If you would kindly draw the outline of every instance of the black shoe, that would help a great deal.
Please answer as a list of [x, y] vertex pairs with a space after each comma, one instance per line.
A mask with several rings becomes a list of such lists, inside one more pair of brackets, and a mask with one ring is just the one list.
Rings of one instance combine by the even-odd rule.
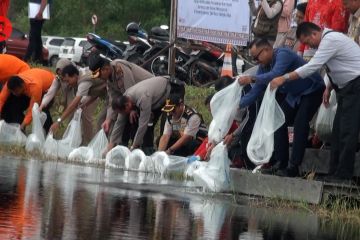
[[299, 175], [299, 173], [298, 168], [294, 167], [291, 168], [281, 169], [280, 169], [274, 173], [276, 174], [274, 175], [285, 177], [298, 177]]

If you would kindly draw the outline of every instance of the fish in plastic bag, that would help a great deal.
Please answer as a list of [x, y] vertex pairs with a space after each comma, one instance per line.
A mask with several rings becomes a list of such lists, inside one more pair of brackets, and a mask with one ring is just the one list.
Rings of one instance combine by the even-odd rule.
[[228, 190], [230, 186], [230, 177], [229, 173], [230, 171], [230, 160], [228, 157], [228, 151], [226, 145], [221, 142], [215, 146], [211, 153], [209, 162], [204, 162], [204, 164], [199, 166], [199, 168], [193, 171], [193, 177], [196, 184], [202, 186], [206, 190], [214, 192], [219, 192]]
[[21, 131], [20, 126], [19, 124], [9, 124], [4, 121], [4, 120], [1, 120], [0, 123], [0, 143], [3, 144], [16, 145], [21, 146], [25, 146], [26, 142], [26, 135]]
[[43, 154], [50, 157], [66, 159], [69, 155], [72, 150], [80, 146], [82, 140], [81, 133], [81, 114], [82, 110], [78, 109], [75, 113], [63, 136], [63, 138], [59, 140], [54, 139], [53, 134], [49, 133], [44, 144], [43, 150]]
[[25, 147], [26, 151], [31, 151], [38, 150], [42, 149], [42, 147], [45, 141], [45, 133], [43, 128], [43, 124], [45, 123], [47, 117], [45, 113], [43, 112], [39, 112], [39, 107], [38, 103], [34, 103], [32, 110], [32, 133], [28, 136]]
[[185, 168], [184, 177], [187, 178], [192, 178], [193, 176], [194, 171], [201, 167], [202, 166], [206, 165], [207, 163], [208, 162], [200, 161], [194, 161], [189, 164], [188, 163], [186, 170]]
[[128, 155], [130, 155], [130, 151], [127, 147], [119, 145], [120, 146], [117, 146], [112, 149], [107, 153], [105, 162], [105, 166], [111, 168], [125, 168], [125, 161]]
[[250, 139], [247, 146], [247, 154], [249, 158], [253, 163], [257, 165], [261, 165], [267, 163], [270, 159], [272, 155], [274, 147], [274, 135], [275, 131], [281, 127], [285, 122], [285, 116], [281, 108], [277, 102], [275, 98], [276, 90], [271, 90], [269, 84], [264, 95], [261, 106], [256, 119]]

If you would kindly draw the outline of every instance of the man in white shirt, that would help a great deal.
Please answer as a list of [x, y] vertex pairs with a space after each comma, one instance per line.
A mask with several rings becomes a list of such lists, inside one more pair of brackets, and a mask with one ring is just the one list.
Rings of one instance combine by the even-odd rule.
[[298, 26], [296, 37], [303, 43], [317, 49], [313, 58], [306, 64], [292, 72], [276, 78], [272, 80], [271, 87], [275, 88], [281, 85], [285, 82], [305, 77], [319, 70], [325, 65], [329, 77], [331, 82], [324, 91], [323, 102], [326, 106], [329, 102], [330, 91], [335, 88], [338, 103], [337, 110], [333, 125], [331, 150], [330, 177], [326, 179], [333, 182], [343, 182], [352, 179], [358, 137], [360, 130], [360, 48], [352, 39], [341, 33], [326, 28], [323, 30], [318, 26], [309, 22], [304, 22]]

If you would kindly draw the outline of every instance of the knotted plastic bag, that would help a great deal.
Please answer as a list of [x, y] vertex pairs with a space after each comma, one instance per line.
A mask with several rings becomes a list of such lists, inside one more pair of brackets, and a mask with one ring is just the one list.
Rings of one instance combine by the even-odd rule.
[[210, 103], [211, 113], [213, 118], [209, 127], [208, 135], [209, 141], [217, 143], [221, 141], [225, 137], [229, 130], [235, 117], [240, 102], [242, 87], [237, 81], [233, 81], [235, 82], [218, 92], [214, 95]]
[[321, 105], [319, 109], [315, 124], [315, 127], [316, 133], [321, 140], [326, 142], [330, 142], [332, 133], [333, 124], [337, 108], [336, 94], [335, 91], [331, 91], [329, 102], [329, 106], [326, 108], [324, 104]]
[[106, 147], [108, 143], [108, 141], [105, 133], [103, 129], [101, 129], [94, 137], [88, 145], [87, 147], [80, 147], [75, 149], [70, 153], [68, 157], [69, 161], [78, 161], [86, 163], [91, 163], [100, 164], [105, 162], [105, 159], [102, 159], [102, 154]]
[[127, 147], [118, 145], [120, 146], [118, 146], [115, 147], [108, 152], [106, 156], [105, 165], [106, 167], [115, 168], [125, 168], [125, 160], [130, 153], [130, 151]]
[[194, 161], [189, 164], [188, 163], [186, 170], [185, 168], [184, 177], [187, 178], [192, 178], [193, 176], [194, 171], [201, 167], [202, 166], [206, 165], [207, 163], [208, 162], [200, 161]]
[[230, 161], [228, 157], [228, 151], [226, 145], [221, 142], [215, 146], [211, 153], [209, 162], [207, 162], [201, 165], [197, 169], [193, 171], [193, 177], [196, 184], [201, 186], [205, 189], [214, 192], [219, 192], [228, 190], [230, 186], [230, 179], [229, 175], [230, 169], [229, 164], [230, 166]]
[[0, 123], [0, 143], [3, 144], [16, 145], [20, 146], [24, 146], [26, 142], [26, 138], [25, 134], [21, 131], [20, 126], [19, 124], [9, 124], [7, 123], [3, 120], [1, 120]]
[[42, 147], [45, 141], [45, 133], [43, 128], [43, 124], [45, 123], [47, 117], [45, 113], [43, 112], [39, 112], [39, 107], [38, 103], [34, 103], [32, 110], [32, 132], [28, 137], [26, 143], [26, 148], [25, 146], [26, 151], [31, 151], [38, 150], [42, 149]]
[[155, 173], [155, 167], [153, 159], [152, 160], [151, 156], [146, 156], [141, 162], [139, 166], [139, 171], [143, 172], [154, 173]]
[[162, 175], [165, 173], [166, 167], [167, 166], [169, 162], [169, 158], [167, 154], [166, 153], [162, 151], [158, 151], [151, 155], [151, 157], [153, 160], [155, 172], [160, 174]]
[[250, 139], [247, 146], [247, 154], [250, 159], [253, 163], [257, 165], [261, 165], [267, 163], [270, 159], [272, 155], [274, 147], [274, 132], [282, 126], [285, 122], [285, 117], [283, 112], [281, 108], [277, 102], [275, 98], [276, 90], [271, 90], [269, 84], [264, 95], [260, 109], [258, 113]]
[[47, 156], [57, 158], [61, 158], [66, 159], [69, 155], [72, 150], [80, 146], [82, 140], [81, 133], [81, 114], [82, 110], [78, 109], [75, 113], [63, 136], [62, 140], [57, 140], [53, 138], [53, 134], [51, 132], [47, 137], [43, 149], [43, 153]]

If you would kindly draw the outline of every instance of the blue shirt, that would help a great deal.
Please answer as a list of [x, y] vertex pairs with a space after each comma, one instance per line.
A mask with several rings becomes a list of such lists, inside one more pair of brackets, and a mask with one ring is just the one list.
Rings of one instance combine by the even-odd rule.
[[[260, 95], [265, 91], [268, 84], [271, 81], [275, 78], [295, 70], [305, 64], [307, 63], [294, 52], [287, 48], [278, 48], [274, 50], [272, 63], [268, 66], [260, 65], [255, 78], [255, 83], [250, 91], [241, 98], [240, 103], [240, 108], [246, 107], [252, 104], [257, 98]], [[319, 73], [317, 72], [303, 79], [302, 78], [284, 83], [283, 85], [278, 88], [278, 91], [287, 94], [285, 99], [290, 106], [293, 107], [300, 102], [301, 96], [306, 95], [321, 89], [324, 89], [325, 85], [323, 80]]]

